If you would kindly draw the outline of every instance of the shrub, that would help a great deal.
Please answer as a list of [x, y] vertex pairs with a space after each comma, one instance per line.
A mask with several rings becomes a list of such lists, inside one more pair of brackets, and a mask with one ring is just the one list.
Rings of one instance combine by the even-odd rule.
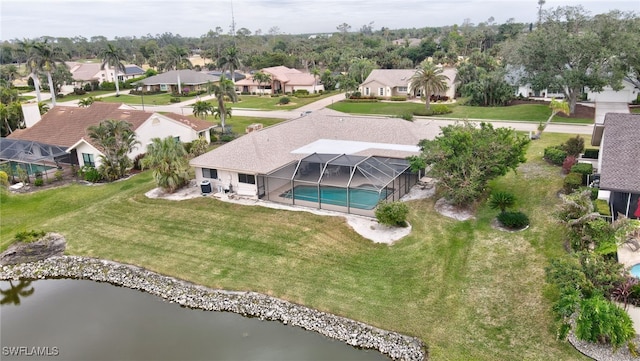
[[[83, 88], [74, 88], [73, 93], [76, 95], [85, 95], [87, 92], [87, 90]], [[89, 86], [90, 88], [90, 83]]]
[[428, 110], [423, 108], [423, 109], [413, 111], [413, 115], [418, 116], [429, 116], [433, 115], [433, 111], [430, 109]]
[[558, 166], [562, 165], [567, 156], [567, 152], [563, 150], [558, 146], [555, 146], [551, 147], [545, 148], [544, 153], [544, 159], [555, 165], [559, 165]]
[[515, 203], [515, 196], [508, 192], [499, 191], [492, 194], [488, 204], [491, 209], [500, 209], [501, 213], [505, 213], [506, 209], [512, 207]]
[[405, 96], [391, 96], [390, 99], [392, 101], [406, 101], [407, 99], [407, 97]]
[[379, 102], [379, 100], [375, 98], [349, 98], [349, 99], [342, 100], [347, 103], [372, 103]]
[[36, 178], [34, 181], [34, 185], [38, 187], [40, 187], [44, 185], [44, 180], [41, 178]]
[[582, 175], [578, 173], [570, 173], [564, 178], [563, 185], [563, 189], [567, 195], [568, 194], [571, 193], [582, 185]]
[[169, 99], [170, 103], [178, 103], [182, 101], [177, 97], [172, 97]]
[[46, 233], [43, 231], [38, 231], [32, 230], [30, 231], [24, 231], [16, 233], [14, 240], [17, 242], [22, 242], [27, 243], [34, 242], [41, 238], [45, 236]]
[[90, 182], [95, 183], [101, 180], [102, 178], [101, 174], [100, 173], [96, 168], [89, 166], [83, 166], [81, 170], [80, 169], [80, 173], [84, 180]]
[[220, 136], [220, 141], [225, 142], [229, 142], [233, 140], [234, 138], [234, 136], [230, 134], [225, 134]]
[[404, 113], [399, 115], [396, 117], [409, 121], [413, 121], [414, 119], [414, 117], [412, 113]]
[[599, 150], [594, 148], [590, 148], [584, 150], [583, 158], [594, 159], [598, 159], [599, 154]]
[[574, 137], [569, 139], [566, 143], [562, 145], [562, 149], [567, 152], [568, 155], [571, 155], [576, 157], [585, 150], [584, 139], [578, 135]]
[[142, 170], [142, 167], [141, 163], [142, 159], [146, 156], [146, 153], [141, 153], [136, 156], [133, 161], [133, 166], [131, 167], [135, 170]]
[[406, 227], [406, 220], [409, 210], [408, 206], [402, 202], [383, 202], [378, 205], [375, 211], [375, 215], [379, 223], [392, 226], [397, 226]]
[[562, 164], [562, 169], [564, 174], [566, 174], [570, 173], [572, 168], [577, 162], [577, 160], [575, 156], [569, 155], [564, 160]]
[[451, 113], [452, 111], [447, 105], [441, 104], [433, 104], [435, 105], [431, 105], [431, 110], [433, 115], [439, 115]]
[[56, 181], [61, 181], [63, 178], [63, 174], [62, 170], [57, 170], [56, 172], [55, 170], [54, 177]]
[[529, 220], [528, 216], [521, 212], [514, 212], [508, 211], [510, 212], [506, 212], [500, 213], [497, 217], [498, 221], [505, 227], [512, 229], [518, 229], [523, 228], [529, 225]]
[[6, 172], [2, 171], [0, 171], [0, 186], [5, 186], [5, 187], [9, 186], [8, 175]]
[[290, 103], [290, 98], [286, 96], [283, 97], [282, 97], [278, 100], [278, 104], [285, 105]]
[[305, 96], [303, 95], [309, 95], [309, 91], [305, 89], [299, 89], [301, 90], [297, 90], [294, 92], [295, 96], [301, 95]]
[[611, 211], [609, 205], [607, 201], [602, 199], [597, 199], [595, 200], [594, 201], [594, 207], [596, 211], [600, 214], [604, 216], [611, 216]]
[[589, 175], [593, 174], [593, 167], [591, 163], [578, 163], [574, 165], [573, 165], [570, 170], [571, 173], [578, 173], [582, 175], [582, 179], [583, 185], [586, 185], [587, 179]]

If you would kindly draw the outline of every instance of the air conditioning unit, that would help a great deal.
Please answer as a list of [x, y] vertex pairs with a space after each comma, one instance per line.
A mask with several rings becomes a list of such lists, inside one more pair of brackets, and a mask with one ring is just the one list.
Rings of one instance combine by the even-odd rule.
[[249, 133], [263, 129], [263, 124], [261, 123], [254, 123], [249, 125], [246, 127], [246, 131], [247, 135]]

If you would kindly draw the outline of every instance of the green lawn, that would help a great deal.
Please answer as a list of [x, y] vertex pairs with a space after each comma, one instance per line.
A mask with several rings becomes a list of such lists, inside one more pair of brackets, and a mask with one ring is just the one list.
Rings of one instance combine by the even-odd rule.
[[[101, 101], [116, 103], [123, 103], [131, 105], [140, 105], [144, 102], [145, 105], [168, 105], [172, 104], [169, 100], [175, 96], [169, 93], [165, 93], [149, 95], [139, 96], [141, 95], [130, 95], [127, 93], [123, 94], [122, 91], [119, 97], [114, 96], [102, 98]], [[185, 96], [179, 97], [180, 101], [184, 101], [192, 99], [196, 97], [196, 95], [192, 96]]]
[[566, 141], [567, 135], [545, 133], [543, 138], [532, 143], [528, 152], [528, 161], [519, 171], [492, 182], [491, 188], [514, 192], [518, 198], [518, 207], [531, 217], [532, 227], [524, 232], [508, 233], [495, 230], [489, 224], [497, 213], [480, 203], [475, 220], [460, 222], [442, 216], [434, 211], [434, 199], [409, 202], [412, 234], [392, 246], [375, 244], [361, 237], [347, 226], [343, 218], [224, 203], [207, 196], [180, 202], [145, 198], [144, 193], [154, 187], [151, 174], [147, 171], [125, 181], [95, 186], [74, 185], [23, 195], [3, 196], [1, 200], [0, 249], [6, 248], [17, 231], [36, 229], [60, 232], [68, 238], [67, 254], [104, 258], [138, 265], [151, 270], [215, 288], [258, 291], [381, 327], [420, 337], [428, 344], [431, 360], [587, 360], [568, 344], [556, 341], [551, 318], [549, 293], [544, 283], [544, 269], [550, 257], [564, 256], [561, 227], [555, 223], [550, 211], [559, 203], [556, 193], [563, 186], [559, 168], [548, 165], [541, 159], [544, 147]]
[[64, 102], [69, 101], [86, 98], [92, 96], [95, 98], [100, 97], [105, 94], [115, 93], [114, 92], [116, 91], [106, 90], [94, 90], [96, 91], [87, 92], [86, 94], [82, 95], [76, 95], [72, 93], [68, 95], [66, 95], [62, 98], [56, 98], [58, 102]]
[[279, 105], [278, 102], [281, 97], [272, 97], [268, 95], [258, 96], [260, 95], [239, 95], [240, 101], [232, 105], [232, 107], [237, 108], [259, 109], [264, 110], [285, 110], [296, 109], [300, 107], [324, 98], [335, 95], [335, 92], [325, 92], [318, 97], [306, 98], [298, 98], [294, 96], [286, 96], [290, 99], [290, 103], [286, 105]]
[[[249, 125], [255, 123], [262, 123], [264, 127], [270, 126], [284, 121], [284, 119], [274, 118], [248, 117], [249, 116], [234, 116], [226, 119], [226, 125], [230, 125], [232, 128], [232, 132], [240, 135], [245, 134], [246, 128]], [[206, 120], [219, 125], [220, 120], [211, 115], [206, 117]]]
[[[442, 115], [441, 117], [460, 119], [478, 119], [501, 120], [526, 121], [538, 122], [547, 120], [551, 113], [547, 106], [539, 104], [521, 104], [504, 107], [480, 107], [456, 105], [447, 105], [454, 111], [450, 114]], [[404, 102], [351, 103], [344, 102], [338, 102], [328, 107], [346, 113], [367, 114], [400, 115], [424, 109], [425, 105], [420, 103]], [[589, 124], [593, 122], [593, 119], [579, 118], [564, 118], [556, 116], [552, 122], [580, 123]]]
[[630, 112], [636, 114], [640, 114], [640, 107], [632, 107], [634, 108], [630, 108]]

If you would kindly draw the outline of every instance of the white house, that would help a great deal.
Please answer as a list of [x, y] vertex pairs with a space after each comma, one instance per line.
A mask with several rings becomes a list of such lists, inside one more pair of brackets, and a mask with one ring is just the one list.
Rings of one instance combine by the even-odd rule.
[[94, 143], [88, 135], [88, 128], [109, 119], [128, 121], [134, 130], [137, 140], [141, 143], [128, 155], [132, 160], [138, 155], [145, 152], [147, 145], [151, 143], [151, 138], [160, 138], [173, 137], [182, 142], [191, 142], [201, 136], [210, 141], [209, 130], [215, 125], [191, 116], [184, 116], [172, 113], [162, 114], [131, 109], [125, 105], [112, 103], [96, 102], [89, 107], [84, 108], [61, 106], [57, 106], [46, 113], [39, 119], [29, 121], [30, 127], [14, 131], [8, 138], [20, 140], [27, 140], [49, 145], [53, 145], [65, 148], [67, 152], [71, 154], [72, 163], [80, 165], [100, 166], [101, 147]]
[[[418, 94], [409, 94], [410, 82], [410, 78], [416, 73], [416, 69], [374, 69], [359, 87], [360, 93], [365, 96], [387, 97], [398, 96], [414, 96]], [[443, 67], [443, 73], [447, 78], [446, 82], [448, 87], [447, 91], [442, 94], [435, 94], [449, 97], [450, 99], [454, 99], [456, 89], [455, 84], [455, 80], [457, 73], [457, 69], [452, 67]]]
[[[77, 63], [69, 62], [67, 65], [74, 81], [77, 85], [94, 81], [101, 83], [105, 81], [113, 82], [115, 78], [115, 72], [113, 68], [109, 67], [101, 68], [101, 63]], [[124, 81], [139, 77], [145, 74], [145, 70], [136, 65], [125, 65], [125, 72], [118, 71], [118, 77], [119, 81]]]
[[638, 95], [640, 90], [633, 84], [627, 80], [623, 80], [622, 85], [622, 89], [619, 90], [615, 90], [609, 86], [604, 87], [601, 92], [594, 92], [590, 90], [587, 90], [587, 100], [595, 102], [617, 102], [630, 103], [638, 98]]

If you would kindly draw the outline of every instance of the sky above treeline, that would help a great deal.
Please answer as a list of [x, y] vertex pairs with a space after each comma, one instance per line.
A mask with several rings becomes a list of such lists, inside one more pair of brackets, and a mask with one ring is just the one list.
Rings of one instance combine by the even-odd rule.
[[[336, 32], [338, 25], [345, 23], [351, 25], [351, 31], [358, 31], [362, 26], [371, 24], [374, 31], [384, 27], [392, 29], [434, 27], [461, 24], [467, 19], [474, 24], [485, 22], [492, 16], [499, 25], [512, 18], [517, 22], [527, 23], [535, 22], [537, 18], [538, 0], [298, 0], [0, 0], [0, 40], [35, 38], [42, 36], [69, 37], [81, 36], [89, 39], [93, 36], [104, 36], [111, 40], [117, 37], [138, 37], [167, 33], [178, 34], [184, 37], [199, 37], [220, 26], [226, 34], [230, 31], [233, 13], [237, 29], [246, 28], [253, 34], [259, 29], [263, 35], [277, 29], [281, 34], [311, 34]], [[640, 0], [546, 0], [543, 9], [551, 9], [560, 6], [582, 6], [593, 15], [615, 10], [640, 12]]]

